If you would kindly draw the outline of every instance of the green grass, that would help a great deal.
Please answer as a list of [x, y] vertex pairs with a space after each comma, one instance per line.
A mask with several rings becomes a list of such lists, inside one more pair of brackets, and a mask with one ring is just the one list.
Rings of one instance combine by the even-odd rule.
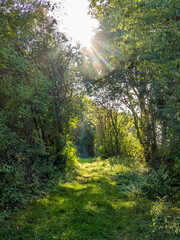
[[151, 201], [141, 195], [138, 189], [138, 185], [142, 177], [142, 173], [136, 171], [128, 166], [119, 163], [114, 164], [110, 161], [93, 161], [93, 159], [80, 159], [77, 168], [78, 173], [76, 177], [73, 181], [64, 183], [60, 182], [59, 185], [54, 187], [48, 197], [42, 199], [38, 199], [36, 203], [30, 205], [23, 210], [19, 211], [3, 222], [0, 228], [0, 239], [7, 240], [29, 240], [33, 239], [40, 240], [51, 240], [55, 239], [64, 240], [103, 240], [107, 239], [112, 240], [121, 239], [123, 240], [146, 239], [147, 234], [148, 222], [150, 218]]
[[82, 163], [91, 163], [95, 160], [92, 158], [79, 158], [79, 162]]

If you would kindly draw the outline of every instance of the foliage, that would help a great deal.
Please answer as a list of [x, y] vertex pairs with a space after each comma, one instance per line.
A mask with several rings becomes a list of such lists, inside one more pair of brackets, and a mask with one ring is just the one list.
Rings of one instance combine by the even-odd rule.
[[[0, 228], [0, 239], [2, 233], [4, 238], [25, 239], [31, 238], [42, 239], [84, 239], [91, 240], [92, 238], [97, 239], [106, 239], [127, 238], [131, 240], [135, 238], [140, 240], [146, 237], [149, 232], [143, 231], [140, 225], [142, 221], [146, 221], [146, 226], [149, 226], [147, 221], [150, 217], [149, 213], [150, 209], [151, 201], [145, 199], [141, 199], [136, 195], [129, 195], [125, 192], [123, 193], [119, 190], [124, 184], [124, 180], [119, 178], [114, 170], [120, 166], [120, 164], [111, 165], [108, 160], [106, 161], [100, 159], [91, 161], [90, 159], [86, 160], [82, 160], [78, 164], [78, 170], [75, 180], [68, 182], [61, 182], [53, 188], [49, 195], [26, 207], [26, 209], [17, 212], [4, 221]], [[132, 173], [130, 168], [126, 167], [126, 171], [121, 172], [123, 176], [133, 183], [138, 177], [136, 173]], [[2, 227], [6, 224], [6, 228]]]
[[78, 110], [81, 105], [81, 97], [75, 93], [75, 87], [74, 75], [76, 71], [74, 64], [78, 59], [78, 48], [72, 49], [65, 36], [57, 31], [57, 27], [56, 20], [49, 16], [49, 11], [52, 9], [48, 2], [34, 1], [6, 1], [0, 5], [0, 21], [1, 25], [0, 32], [0, 99], [1, 103], [0, 108], [0, 176], [1, 180], [0, 187], [1, 209], [14, 208], [23, 204], [41, 192], [42, 189], [62, 173], [67, 165], [70, 173], [76, 155], [74, 150], [68, 142], [71, 134], [70, 126], [79, 119], [79, 115]]
[[109, 101], [104, 104], [98, 100], [94, 100], [93, 102], [89, 100], [86, 100], [86, 108], [85, 113], [87, 118], [94, 127], [94, 149], [96, 156], [100, 156], [104, 158], [115, 156], [129, 156], [142, 159], [144, 158], [141, 146], [135, 132], [132, 116], [127, 112], [119, 112], [115, 105]]
[[74, 138], [74, 143], [77, 147], [77, 150], [81, 157], [86, 157], [84, 158], [93, 157], [94, 155], [94, 146], [95, 130], [93, 125], [89, 119], [88, 118], [84, 116], [81, 120], [81, 122], [75, 127], [73, 132]]
[[143, 163], [131, 158], [119, 158], [114, 157], [104, 160], [99, 158], [95, 159], [81, 159], [75, 163], [77, 166], [77, 173], [71, 181], [65, 182], [61, 180], [58, 185], [53, 187], [49, 195], [28, 206], [23, 210], [15, 212], [14, 214], [0, 216], [5, 219], [0, 226], [0, 235], [5, 239], [33, 238], [40, 239], [44, 238], [49, 239], [55, 238], [66, 239], [70, 237], [72, 239], [92, 239], [92, 235], [96, 239], [114, 239], [118, 238], [139, 239], [170, 239], [174, 240], [179, 238], [179, 226], [178, 207], [173, 203], [167, 201], [167, 198], [160, 198], [152, 200], [151, 195], [145, 195], [143, 191], [143, 185], [148, 181], [150, 173], [152, 177], [158, 174], [153, 170], [147, 175], [149, 170]]
[[[179, 16], [178, 1], [137, 1], [109, 1], [92, 0], [90, 7], [90, 11], [100, 22], [100, 30], [97, 34], [94, 42], [95, 54], [98, 53], [106, 64], [102, 65], [96, 77], [92, 73], [85, 74], [84, 81], [88, 80], [87, 89], [91, 92], [99, 99], [102, 94], [107, 102], [110, 100], [118, 104], [119, 107], [124, 106], [130, 110], [133, 117], [138, 138], [143, 149], [146, 160], [151, 166], [160, 165], [161, 161], [174, 163], [175, 158], [178, 157], [179, 151], [179, 106], [179, 51], [179, 36], [178, 32], [179, 22]], [[96, 68], [97, 63], [91, 64]]]
[[174, 182], [172, 178], [168, 175], [168, 173], [163, 170], [154, 170], [151, 174], [151, 172], [147, 175], [146, 180], [145, 182], [144, 180], [144, 186], [143, 184], [142, 191], [146, 194], [147, 194], [149, 198], [156, 199], [157, 197], [161, 198], [166, 197], [167, 200], [171, 200], [175, 197], [178, 192], [178, 187], [174, 186]]
[[[56, 21], [49, 12], [54, 8], [48, 1], [5, 0], [0, 2], [0, 135], [0, 203], [2, 212], [0, 222], [0, 238], [7, 239], [112, 239], [178, 239], [179, 233], [177, 200], [179, 199], [179, 174], [180, 166], [179, 155], [180, 151], [179, 138], [180, 134], [179, 113], [180, 106], [179, 55], [179, 9], [177, 0], [162, 1], [98, 0], [90, 1], [90, 13], [99, 19], [100, 27], [92, 43], [93, 47], [80, 53], [79, 47], [72, 47], [64, 34], [58, 31]], [[87, 159], [78, 161], [77, 154], [83, 157], [99, 156], [96, 160]], [[59, 177], [64, 180], [56, 188], [52, 187]], [[25, 205], [25, 210], [17, 210]], [[146, 168], [145, 163], [152, 168]], [[52, 192], [47, 195], [51, 187]], [[38, 196], [45, 196], [41, 200]]]
[[159, 203], [158, 201], [153, 207], [151, 211], [152, 220], [151, 227], [152, 228], [151, 235], [150, 235], [153, 240], [153, 238], [160, 239], [167, 239], [174, 240], [179, 239], [180, 235], [180, 226], [179, 222], [178, 209], [171, 204], [166, 202], [165, 198], [163, 199], [159, 199]]

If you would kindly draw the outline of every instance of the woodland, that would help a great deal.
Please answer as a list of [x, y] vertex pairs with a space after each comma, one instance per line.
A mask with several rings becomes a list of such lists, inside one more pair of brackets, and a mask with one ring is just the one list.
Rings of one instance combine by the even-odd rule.
[[74, 240], [114, 240], [119, 239], [126, 240], [137, 239], [175, 240], [180, 238], [179, 193], [180, 158], [180, 40], [180, 6], [178, 0], [89, 0], [89, 14], [100, 22], [90, 47], [84, 47], [79, 44], [72, 44], [66, 35], [59, 30], [57, 21], [51, 13], [57, 8], [56, 4], [41, 0], [0, 0], [0, 239], [5, 240], [47, 239]]

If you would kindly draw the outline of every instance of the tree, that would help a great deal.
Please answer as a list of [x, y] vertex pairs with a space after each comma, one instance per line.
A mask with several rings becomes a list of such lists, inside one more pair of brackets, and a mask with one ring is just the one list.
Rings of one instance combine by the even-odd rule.
[[0, 102], [0, 176], [1, 180], [0, 187], [1, 202], [3, 207], [14, 207], [23, 202], [23, 198], [30, 192], [34, 192], [42, 182], [54, 177], [56, 171], [62, 172], [68, 167], [72, 169], [74, 160], [76, 159], [76, 153], [70, 140], [71, 126], [80, 117], [78, 111], [81, 99], [75, 91], [75, 85], [78, 80], [74, 78], [76, 69], [73, 65], [78, 62], [78, 48], [73, 49], [67, 41], [65, 36], [57, 31], [56, 21], [47, 14], [50, 9], [50, 5], [41, 1], [20, 1], [5, 1], [0, 7], [0, 18], [3, 28], [0, 28], [1, 37], [0, 38]]
[[[170, 1], [166, 2], [160, 1], [91, 1], [91, 5], [90, 9], [93, 15], [100, 19], [101, 27], [96, 39], [96, 49], [111, 66], [109, 73], [104, 72], [105, 76], [97, 77], [95, 81], [91, 81], [92, 85], [91, 87], [95, 89], [103, 89], [110, 98], [117, 99], [129, 109], [133, 115], [138, 137], [144, 150], [146, 161], [152, 165], [156, 165], [162, 157], [165, 159], [173, 158], [174, 155], [178, 156], [179, 147], [177, 146], [179, 131], [179, 121], [177, 116], [179, 112], [179, 92], [174, 89], [179, 89], [178, 58], [178, 39], [179, 13], [177, 1]], [[176, 136], [173, 142], [171, 135]], [[162, 149], [165, 143], [167, 150]], [[103, 48], [108, 44], [109, 47]]]

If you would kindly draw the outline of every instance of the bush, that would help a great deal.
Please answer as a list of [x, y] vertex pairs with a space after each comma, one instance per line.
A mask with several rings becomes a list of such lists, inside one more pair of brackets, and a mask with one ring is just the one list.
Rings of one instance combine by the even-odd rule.
[[65, 168], [66, 178], [70, 178], [75, 174], [76, 164], [78, 160], [77, 155], [77, 151], [74, 147], [69, 144], [69, 145], [66, 146], [63, 151], [63, 155], [66, 162], [65, 164]]
[[159, 200], [153, 207], [151, 211], [152, 221], [150, 225], [151, 231], [150, 236], [152, 239], [161, 240], [178, 240], [180, 237], [180, 224], [178, 215], [177, 210], [176, 206], [175, 208], [171, 203], [166, 202], [166, 198], [160, 199], [159, 197]]
[[158, 171], [153, 170], [153, 171], [149, 173], [149, 174], [145, 179], [144, 183], [142, 187], [142, 192], [146, 194], [149, 198], [153, 199], [157, 199], [157, 197], [164, 198], [162, 197], [166, 197], [169, 200], [173, 198], [173, 196], [177, 193], [177, 189], [173, 187], [173, 183], [171, 178], [169, 177], [168, 173], [163, 170], [156, 170]]
[[[42, 194], [45, 188], [47, 189], [52, 183], [55, 180], [64, 172], [68, 172], [69, 176], [72, 174], [75, 168], [75, 163], [77, 159], [76, 154], [76, 150], [69, 144], [64, 144], [57, 153], [55, 147], [45, 146], [43, 140], [37, 137], [33, 141], [32, 145], [23, 144], [23, 142], [18, 141], [18, 138], [10, 130], [6, 132], [0, 131], [0, 139], [6, 134], [5, 138], [9, 141], [0, 142], [0, 204], [2, 207], [2, 209], [8, 209], [17, 207], [24, 204], [29, 201], [33, 200], [35, 196]], [[19, 146], [15, 145], [18, 143]]]

